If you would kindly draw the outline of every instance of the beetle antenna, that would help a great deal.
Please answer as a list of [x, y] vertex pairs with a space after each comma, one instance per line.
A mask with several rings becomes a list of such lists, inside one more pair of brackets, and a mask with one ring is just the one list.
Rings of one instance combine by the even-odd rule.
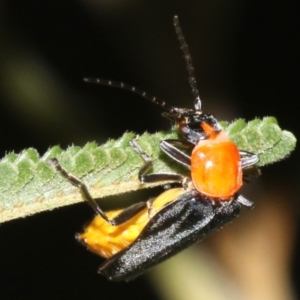
[[201, 101], [197, 87], [194, 72], [194, 67], [192, 61], [192, 60], [189, 49], [180, 26], [178, 17], [176, 14], [173, 19], [173, 22], [177, 36], [178, 39], [180, 43], [180, 48], [182, 49], [187, 67], [187, 69], [189, 76], [188, 80], [190, 85], [192, 89], [192, 93], [194, 98], [194, 103], [195, 109], [200, 111], [201, 109]]
[[131, 85], [125, 84], [127, 83], [113, 81], [99, 78], [84, 78], [83, 80], [86, 82], [99, 84], [103, 85], [117, 88], [124, 89], [137, 94], [144, 98], [148, 99], [149, 100], [153, 103], [162, 107], [168, 111], [169, 113], [173, 113], [175, 109], [174, 107], [169, 104], [165, 101], [150, 94], [142, 90]]

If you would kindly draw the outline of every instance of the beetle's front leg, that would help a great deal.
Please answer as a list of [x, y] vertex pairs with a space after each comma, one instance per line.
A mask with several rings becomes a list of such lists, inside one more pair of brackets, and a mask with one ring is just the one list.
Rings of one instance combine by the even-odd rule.
[[259, 162], [259, 156], [255, 154], [246, 151], [240, 150], [239, 151], [241, 159], [242, 169], [248, 168], [255, 165], [255, 164]]
[[[181, 183], [183, 187], [186, 187], [188, 183], [190, 180], [186, 177], [178, 174], [168, 173], [159, 173], [147, 174], [149, 170], [153, 167], [153, 163], [151, 158], [143, 151], [137, 143], [138, 136], [131, 141], [130, 140], [130, 144], [137, 153], [142, 157], [145, 162], [145, 164], [143, 165], [139, 171], [138, 176], [141, 183], [153, 183], [163, 181], [172, 181]], [[169, 154], [161, 147], [162, 143], [166, 142], [167, 149], [169, 144], [171, 148], [172, 147], [175, 148], [175, 147], [163, 140], [160, 144], [161, 149], [167, 154]], [[182, 154], [188, 158], [189, 160], [189, 157], [183, 153]], [[181, 153], [178, 149], [176, 150]]]
[[194, 147], [194, 145], [188, 142], [179, 140], [164, 140], [160, 142], [160, 149], [170, 157], [180, 163], [190, 168], [191, 164], [191, 157], [179, 150], [176, 146], [180, 146], [179, 147], [188, 149], [189, 148]]

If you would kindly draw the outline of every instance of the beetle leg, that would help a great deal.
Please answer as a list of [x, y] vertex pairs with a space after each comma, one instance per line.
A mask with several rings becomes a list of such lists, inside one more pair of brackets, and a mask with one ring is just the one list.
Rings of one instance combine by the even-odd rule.
[[[137, 136], [132, 140], [131, 139], [130, 144], [137, 153], [142, 157], [145, 162], [145, 163], [141, 168], [138, 173], [138, 177], [141, 183], [153, 183], [163, 181], [172, 181], [181, 183], [184, 188], [187, 184], [188, 179], [182, 175], [169, 173], [161, 173], [145, 174], [152, 168], [153, 164], [152, 159], [144, 152], [143, 151], [137, 143], [138, 136]], [[185, 156], [189, 159], [187, 155]], [[175, 147], [171, 146], [172, 147], [176, 149]], [[179, 150], [176, 151], [180, 152]]]
[[174, 146], [175, 145], [188, 145], [178, 140], [164, 140], [160, 142], [160, 146], [161, 150], [167, 154], [170, 157], [180, 163], [188, 167], [190, 167], [191, 163], [191, 157], [184, 153]]
[[180, 148], [185, 149], [191, 149], [195, 147], [196, 146], [192, 143], [186, 140], [174, 139], [167, 139], [169, 140], [164, 140], [166, 143], [167, 141], [167, 143]]
[[148, 208], [147, 202], [138, 202], [140, 203], [136, 203], [126, 208], [118, 215], [113, 219], [115, 227], [116, 226], [126, 222], [127, 221], [136, 215], [141, 211], [146, 208]]
[[252, 209], [253, 207], [254, 209], [254, 203], [251, 201], [247, 199], [241, 195], [238, 195], [237, 200], [236, 198], [237, 202], [238, 202], [243, 205], [247, 207]]
[[254, 165], [258, 162], [259, 162], [259, 156], [255, 154], [248, 152], [240, 150], [239, 152], [241, 157], [242, 169], [244, 169], [250, 167]]
[[67, 172], [60, 164], [56, 158], [51, 158], [53, 159], [49, 159], [49, 163], [53, 165], [59, 173], [71, 183], [71, 184], [79, 189], [84, 199], [92, 208], [96, 213], [102, 217], [105, 221], [114, 226], [118, 225], [125, 222], [146, 207], [146, 203], [141, 202], [133, 205], [124, 210], [118, 215], [113, 219], [109, 219], [108, 217], [95, 200], [91, 195], [86, 185], [80, 180], [73, 175]]

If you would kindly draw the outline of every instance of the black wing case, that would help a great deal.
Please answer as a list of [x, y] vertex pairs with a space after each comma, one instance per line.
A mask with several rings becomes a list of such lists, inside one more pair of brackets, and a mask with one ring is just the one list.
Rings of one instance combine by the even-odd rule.
[[204, 238], [230, 221], [237, 217], [240, 211], [241, 205], [235, 200], [228, 204], [217, 207], [213, 205], [212, 201], [207, 199], [196, 191], [193, 190], [182, 195], [159, 211], [149, 222], [138, 238], [134, 243], [103, 263], [99, 268], [99, 272], [111, 280], [117, 281], [122, 280], [130, 280], [145, 272], [149, 268], [172, 256], [196, 242]]

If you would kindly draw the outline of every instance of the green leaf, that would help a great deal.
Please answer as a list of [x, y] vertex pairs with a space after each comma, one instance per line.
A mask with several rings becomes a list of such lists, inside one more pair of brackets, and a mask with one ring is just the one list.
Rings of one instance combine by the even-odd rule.
[[[84, 147], [72, 146], [63, 151], [59, 146], [51, 147], [41, 158], [35, 149], [26, 149], [19, 154], [11, 153], [7, 154], [0, 162], [0, 189], [1, 193], [0, 206], [0, 222], [6, 221], [78, 202], [83, 201], [80, 192], [66, 180], [47, 162], [49, 158], [57, 158], [62, 166], [69, 172], [78, 177], [86, 183], [93, 197], [98, 198], [127, 192], [162, 184], [141, 184], [137, 178], [138, 171], [143, 164], [143, 160], [132, 148], [128, 143], [135, 137], [134, 133], [126, 132], [122, 137], [116, 140], [109, 140], [106, 144], [99, 146], [93, 142], [87, 143]], [[261, 120], [257, 118], [247, 124], [243, 119], [239, 119], [232, 123], [221, 122], [224, 129], [228, 134], [230, 139], [236, 143], [240, 149], [258, 154], [260, 158], [259, 166], [263, 166], [280, 160], [288, 156], [295, 147], [296, 140], [292, 133], [280, 129], [275, 118], [269, 117]], [[189, 175], [189, 170], [166, 156], [159, 148], [160, 140], [178, 138], [178, 134], [174, 128], [171, 132], [161, 132], [154, 134], [144, 133], [138, 140], [139, 145], [154, 161], [153, 172], [168, 172]]]

